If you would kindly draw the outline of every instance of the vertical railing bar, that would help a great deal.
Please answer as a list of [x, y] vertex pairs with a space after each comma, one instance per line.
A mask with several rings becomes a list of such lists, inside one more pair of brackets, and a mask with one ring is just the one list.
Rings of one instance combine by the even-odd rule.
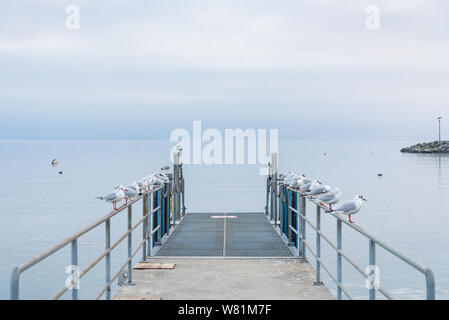
[[288, 191], [288, 196], [287, 200], [288, 204], [287, 208], [288, 220], [287, 232], [288, 236], [288, 241], [291, 242], [292, 240], [292, 231], [290, 227], [290, 226], [294, 226], [292, 225], [293, 221], [292, 216], [292, 211], [289, 206], [293, 206], [293, 199], [292, 201], [293, 195], [293, 191], [289, 190]]
[[147, 257], [147, 228], [148, 212], [147, 208], [148, 204], [147, 197], [148, 199], [148, 194], [145, 194], [143, 198], [143, 215], [145, 218], [142, 224], [142, 238], [143, 242], [142, 251], [142, 261], [145, 261]]
[[10, 299], [13, 300], [19, 300], [19, 283], [21, 271], [20, 273], [20, 267], [15, 267], [12, 272], [10, 286]]
[[128, 238], [128, 260], [129, 258], [128, 267], [128, 284], [132, 284], [132, 206], [131, 204], [128, 208], [128, 233], [129, 231]]
[[321, 229], [321, 208], [317, 204], [316, 209], [316, 252], [317, 256], [316, 263], [316, 285], [320, 285], [322, 284], [321, 279], [321, 266], [320, 262], [321, 256], [321, 237], [320, 233]]
[[306, 255], [306, 247], [305, 243], [306, 239], [306, 223], [305, 219], [306, 213], [306, 197], [302, 197], [301, 206], [299, 211], [299, 205], [298, 207], [298, 211], [302, 213], [301, 218], [301, 227], [302, 243], [301, 241], [302, 247], [301, 245], [302, 260], [305, 261], [307, 260]]
[[78, 269], [78, 252], [77, 239], [74, 239], [71, 243], [71, 265], [76, 269], [72, 270], [76, 273], [75, 276], [75, 280], [77, 282], [72, 284], [72, 300], [78, 300], [78, 278], [79, 274]]
[[[299, 227], [301, 223], [301, 216], [300, 214], [296, 214], [296, 229], [297, 231], [296, 238], [297, 254], [298, 258], [301, 257], [301, 250], [302, 238], [301, 231]], [[298, 196], [297, 199], [299, 199]]]
[[[342, 248], [342, 223], [340, 219], [337, 219], [337, 271], [337, 283], [338, 285], [342, 284], [342, 257], [340, 253], [340, 251]], [[337, 300], [341, 300], [342, 298], [342, 291], [340, 287], [341, 286], [337, 286]]]
[[[111, 300], [111, 288], [110, 284], [111, 276], [111, 256], [109, 251], [106, 256], [106, 285], [108, 286], [106, 290], [106, 298], [107, 300]], [[110, 223], [110, 219], [107, 219], [105, 223], [105, 249], [108, 250], [110, 249]]]
[[149, 196], [148, 203], [149, 201], [148, 208], [150, 208], [150, 212], [153, 212], [152, 214], [148, 216], [147, 221], [148, 226], [147, 237], [148, 241], [147, 248], [147, 257], [151, 257], [152, 256], [153, 246], [153, 242], [154, 236], [153, 232], [154, 228], [153, 223], [155, 214], [156, 213], [152, 211], [155, 205], [154, 200], [155, 200], [155, 196], [154, 195], [150, 197]]
[[376, 276], [375, 271], [376, 273], [375, 267], [376, 263], [375, 250], [375, 243], [372, 239], [369, 242], [369, 264], [370, 268], [369, 269], [368, 280], [370, 280], [371, 281], [369, 291], [369, 299], [371, 300], [375, 300], [375, 285], [374, 283], [375, 279], [371, 278]]

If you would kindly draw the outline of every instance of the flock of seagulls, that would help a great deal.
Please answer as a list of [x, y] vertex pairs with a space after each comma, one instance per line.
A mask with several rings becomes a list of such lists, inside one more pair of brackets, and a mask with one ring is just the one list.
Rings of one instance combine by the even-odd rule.
[[125, 205], [127, 205], [129, 201], [138, 196], [144, 193], [149, 191], [153, 188], [161, 186], [165, 184], [165, 183], [169, 183], [169, 179], [166, 174], [158, 172], [144, 177], [140, 181], [136, 181], [130, 184], [125, 186], [121, 185], [116, 186], [112, 192], [104, 196], [96, 197], [96, 199], [103, 200], [113, 204], [113, 208], [116, 212], [117, 208], [117, 203], [125, 199]]
[[327, 212], [340, 213], [348, 215], [350, 223], [353, 223], [350, 216], [356, 213], [362, 208], [364, 201], [367, 201], [363, 195], [357, 195], [351, 200], [346, 201], [333, 208], [331, 207], [340, 201], [341, 193], [338, 187], [332, 190], [330, 186], [322, 184], [319, 180], [310, 179], [304, 175], [299, 176], [291, 172], [289, 172], [281, 177], [283, 183], [291, 188], [299, 191], [302, 197], [306, 197], [321, 206], [328, 206]]

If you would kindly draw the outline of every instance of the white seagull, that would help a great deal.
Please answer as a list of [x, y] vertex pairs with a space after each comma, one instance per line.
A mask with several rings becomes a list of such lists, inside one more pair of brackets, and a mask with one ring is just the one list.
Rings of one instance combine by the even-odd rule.
[[329, 210], [332, 210], [332, 204], [334, 204], [338, 202], [340, 198], [341, 194], [340, 190], [337, 188], [336, 187], [333, 191], [326, 193], [320, 196], [317, 200], [318, 200], [320, 205], [327, 204], [329, 205]]
[[314, 199], [315, 197], [316, 196], [325, 194], [331, 191], [331, 189], [329, 185], [316, 184], [314, 188], [312, 188], [310, 192], [307, 193], [308, 198], [310, 199]]
[[138, 185], [137, 188], [132, 184], [126, 187], [122, 185], [117, 186], [115, 189], [122, 190], [125, 194], [125, 205], [129, 204], [128, 203], [128, 200], [130, 200], [140, 195]]
[[113, 206], [114, 210], [118, 210], [116, 206], [116, 204], [125, 198], [125, 190], [117, 189], [116, 190], [105, 196], [96, 197], [96, 199], [104, 200], [105, 201], [113, 204]]
[[341, 204], [334, 209], [329, 211], [335, 213], [341, 213], [349, 215], [349, 222], [352, 223], [354, 222], [351, 219], [351, 215], [356, 213], [361, 209], [363, 205], [363, 201], [368, 201], [362, 196], [364, 195], [356, 195], [353, 200], [347, 201]]

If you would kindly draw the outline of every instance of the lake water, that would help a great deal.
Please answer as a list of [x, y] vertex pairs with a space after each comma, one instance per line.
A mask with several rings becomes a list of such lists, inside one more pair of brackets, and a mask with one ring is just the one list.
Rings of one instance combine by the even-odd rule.
[[[169, 141], [0, 141], [0, 299], [9, 299], [9, 279], [13, 268], [109, 212], [112, 206], [93, 198], [107, 193], [117, 184], [128, 183], [169, 164], [168, 152], [172, 145]], [[279, 141], [279, 166], [281, 172], [291, 171], [313, 177], [341, 190], [343, 201], [361, 192], [368, 200], [362, 211], [353, 216], [353, 220], [388, 243], [429, 267], [436, 273], [437, 299], [449, 299], [449, 191], [449, 156], [405, 154], [398, 152], [401, 147], [411, 145], [413, 141], [391, 142], [348, 141], [342, 142], [308, 141]], [[185, 165], [184, 170], [186, 181], [186, 207], [189, 212], [224, 211], [263, 211], [265, 203], [265, 177], [259, 175], [259, 165]], [[66, 283], [65, 267], [70, 264], [70, 247], [66, 247], [54, 256], [26, 271], [21, 278], [21, 298], [48, 299]], [[399, 298], [417, 299], [426, 297], [424, 276], [404, 263], [378, 248], [377, 262], [380, 269], [380, 284]], [[79, 244], [79, 263], [82, 269], [104, 250], [104, 229], [100, 229], [81, 238]], [[368, 241], [344, 225], [343, 248], [362, 266], [368, 266]], [[104, 263], [101, 262], [81, 280], [80, 298], [93, 298], [104, 285]], [[359, 273], [348, 264], [343, 262], [343, 280], [348, 289], [355, 297], [363, 299], [367, 297], [364, 280]], [[126, 213], [114, 217], [112, 236], [113, 243], [126, 228]], [[112, 253], [113, 274], [124, 261], [126, 241]], [[336, 223], [333, 217], [322, 215], [322, 229], [335, 240]], [[335, 271], [336, 253], [323, 241], [322, 246], [324, 261]], [[335, 292], [332, 282], [322, 270], [325, 283]], [[54, 169], [49, 163], [56, 157], [60, 164]], [[309, 206], [308, 215], [314, 220], [314, 210]], [[313, 233], [308, 229], [309, 240], [314, 243]], [[309, 253], [309, 261], [315, 263]]]

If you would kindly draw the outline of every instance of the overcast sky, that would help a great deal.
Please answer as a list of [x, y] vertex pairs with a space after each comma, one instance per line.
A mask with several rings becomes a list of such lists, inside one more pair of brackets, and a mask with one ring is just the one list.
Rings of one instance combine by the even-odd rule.
[[[192, 120], [202, 120], [204, 128], [279, 128], [279, 138], [322, 139], [409, 139], [431, 140], [437, 137], [436, 116], [443, 115], [443, 133], [449, 133], [449, 112], [449, 2], [445, 0], [313, 0], [307, 1], [243, 0], [173, 0], [167, 1], [57, 0], [23, 1], [1, 1], [0, 8], [0, 139], [49, 139], [53, 138], [110, 139], [168, 139], [172, 129], [182, 127], [191, 130]], [[80, 30], [67, 30], [65, 7], [74, 3], [80, 7]], [[368, 30], [365, 25], [367, 5], [377, 5], [380, 10], [380, 30]]]

